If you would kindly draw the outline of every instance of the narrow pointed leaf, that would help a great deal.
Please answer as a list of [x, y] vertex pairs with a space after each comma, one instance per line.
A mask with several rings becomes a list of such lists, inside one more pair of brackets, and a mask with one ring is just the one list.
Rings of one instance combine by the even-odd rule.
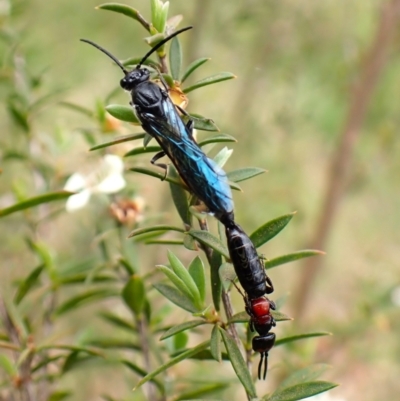
[[173, 270], [178, 277], [182, 280], [192, 296], [195, 304], [201, 307], [202, 302], [201, 301], [201, 297], [198, 289], [195, 282], [189, 272], [178, 258], [172, 252], [168, 251], [168, 259]]
[[195, 84], [184, 89], [184, 93], [188, 93], [198, 88], [213, 84], [227, 80], [233, 79], [237, 77], [233, 74], [229, 72], [222, 72], [206, 78], [196, 82]]
[[23, 210], [31, 208], [38, 205], [51, 202], [65, 199], [74, 194], [73, 192], [65, 191], [60, 191], [49, 193], [28, 199], [3, 209], [0, 209], [0, 218], [10, 214]]
[[332, 333], [326, 332], [314, 332], [310, 333], [306, 333], [278, 339], [275, 343], [275, 346], [281, 345], [305, 339], [323, 336], [328, 336], [332, 335]]
[[61, 401], [68, 398], [72, 395], [72, 392], [68, 391], [55, 391], [51, 393], [47, 400], [50, 401]]
[[18, 373], [16, 366], [14, 362], [4, 354], [0, 354], [0, 367], [11, 377], [9, 378], [16, 376]]
[[332, 367], [326, 364], [315, 364], [294, 372], [287, 378], [282, 382], [280, 384], [278, 389], [280, 390], [299, 384], [306, 382], [314, 381], [317, 379], [329, 369]]
[[162, 365], [154, 371], [147, 375], [141, 380], [136, 385], [133, 390], [135, 390], [159, 374], [163, 372], [169, 368], [175, 365], [183, 360], [188, 359], [194, 355], [208, 348], [209, 344], [209, 341], [205, 341], [197, 346], [184, 352], [183, 352], [166, 363]]
[[162, 181], [164, 181], [178, 185], [183, 186], [183, 184], [181, 180], [176, 178], [174, 178], [167, 176], [165, 179], [165, 174], [156, 172], [156, 171], [145, 168], [139, 167], [135, 167], [128, 169], [131, 171], [147, 175], [153, 177], [157, 178]]
[[143, 154], [150, 153], [160, 152], [162, 150], [160, 146], [149, 146], [145, 148], [144, 147], [140, 147], [134, 148], [123, 155], [123, 157], [129, 157]]
[[181, 68], [182, 60], [182, 51], [180, 43], [178, 38], [176, 37], [172, 39], [170, 46], [169, 55], [170, 69], [172, 77], [175, 81], [180, 81]]
[[211, 136], [205, 139], [198, 143], [199, 147], [202, 147], [209, 144], [220, 143], [228, 143], [237, 142], [237, 141], [234, 137], [227, 134], [216, 134], [218, 135]]
[[209, 58], [199, 58], [191, 63], [187, 68], [183, 74], [181, 79], [181, 83], [182, 83], [198, 68], [205, 63], [211, 59]]
[[160, 338], [160, 340], [163, 340], [172, 336], [176, 334], [190, 329], [201, 325], [207, 324], [207, 321], [206, 321], [202, 319], [198, 319], [190, 321], [178, 325], [171, 328], [164, 333]]
[[112, 312], [104, 311], [99, 314], [103, 319], [115, 326], [129, 331], [130, 332], [135, 332], [136, 330], [135, 326], [129, 321], [116, 315]]
[[275, 310], [271, 310], [271, 314], [275, 320], [275, 321], [279, 322], [280, 321], [288, 321], [293, 320], [293, 318], [279, 311]]
[[295, 385], [284, 389], [275, 391], [270, 397], [265, 400], [272, 401], [295, 401], [310, 397], [329, 390], [337, 386], [337, 384], [329, 382], [323, 381], [313, 381]]
[[201, 243], [210, 247], [220, 254], [226, 258], [229, 258], [229, 254], [228, 250], [221, 240], [216, 237], [210, 233], [206, 231], [200, 230], [191, 230], [186, 233], [187, 234], [191, 236]]
[[284, 264], [304, 258], [314, 256], [325, 255], [325, 253], [321, 251], [315, 250], [301, 250], [303, 251], [299, 251], [289, 254], [285, 255], [269, 260], [268, 260], [264, 263], [265, 269], [270, 269], [276, 266]]
[[219, 329], [223, 341], [227, 352], [233, 367], [237, 376], [243, 385], [248, 395], [253, 398], [257, 397], [253, 381], [250, 374], [245, 361], [236, 343], [226, 331], [222, 329]]
[[196, 251], [200, 250], [199, 249], [198, 245], [195, 239], [192, 237], [188, 235], [185, 235], [183, 241], [184, 247], [189, 250]]
[[143, 139], [143, 147], [146, 148], [147, 146], [153, 138], [150, 134], [146, 133]]
[[247, 167], [249, 168], [245, 168], [232, 171], [228, 173], [227, 172], [228, 179], [234, 182], [239, 182], [244, 181], [266, 172], [266, 170], [260, 168], [254, 167]]
[[150, 31], [150, 25], [137, 10], [131, 7], [122, 4], [112, 3], [106, 3], [96, 7], [98, 9], [107, 10], [122, 14], [133, 19], [137, 21], [148, 31]]
[[199, 292], [200, 296], [201, 303], [204, 303], [206, 294], [206, 284], [205, 271], [203, 263], [201, 259], [197, 256], [196, 256], [190, 264], [188, 268], [188, 271], [192, 278]]
[[205, 131], [216, 132], [220, 131], [215, 122], [211, 119], [206, 118], [198, 114], [190, 114], [189, 117], [193, 120], [194, 124], [194, 128]]
[[134, 275], [129, 278], [122, 291], [122, 297], [124, 301], [129, 308], [134, 314], [135, 316], [139, 316], [142, 314], [144, 307], [146, 298], [146, 294], [145, 287], [143, 281], [139, 275]]
[[222, 286], [219, 274], [219, 269], [222, 263], [222, 258], [221, 254], [217, 252], [213, 252], [210, 262], [210, 271], [211, 289], [213, 302], [215, 310], [218, 311], [220, 310], [220, 306], [222, 291]]
[[161, 283], [157, 283], [152, 285], [165, 297], [173, 303], [183, 309], [189, 312], [194, 313], [199, 311], [193, 303], [191, 299], [187, 296], [176, 289], [176, 288], [166, 284]]
[[211, 354], [216, 361], [221, 362], [222, 358], [221, 343], [221, 336], [218, 325], [214, 325], [211, 335], [210, 344], [210, 350]]
[[56, 309], [55, 314], [59, 315], [63, 314], [69, 311], [77, 309], [77, 308], [92, 302], [114, 296], [119, 296], [119, 290], [111, 288], [109, 289], [94, 289], [78, 295], [71, 298], [62, 304]]
[[109, 112], [108, 113], [119, 120], [132, 123], [139, 124], [141, 124], [140, 123], [135, 114], [131, 106], [127, 106], [115, 104], [107, 105], [105, 109]]
[[58, 103], [60, 104], [60, 105], [71, 110], [73, 110], [88, 117], [93, 118], [94, 116], [94, 112], [90, 109], [84, 107], [70, 102], [64, 101], [62, 101]]
[[[189, 210], [189, 205], [187, 192], [183, 188], [181, 185], [177, 185], [170, 182], [170, 189], [173, 201], [176, 208], [182, 221], [189, 227], [192, 225], [192, 215]], [[179, 176], [174, 167], [170, 167], [169, 172], [169, 176], [175, 179], [179, 179]]]
[[214, 160], [217, 165], [222, 168], [224, 166], [231, 156], [233, 152], [233, 150], [226, 147], [223, 147], [214, 158]]
[[41, 273], [44, 269], [45, 267], [44, 263], [33, 270], [28, 276], [28, 277], [19, 284], [18, 289], [15, 295], [14, 300], [15, 304], [19, 304], [26, 295], [34, 286], [37, 282]]
[[195, 304], [193, 295], [180, 277], [177, 276], [169, 267], [161, 265], [158, 265], [157, 268], [162, 271], [175, 286], [179, 291], [179, 292], [183, 294], [187, 297]]
[[[123, 359], [119, 361], [129, 369], [137, 374], [142, 377], [146, 376], [148, 372], [140, 367], [136, 364], [129, 360]], [[163, 384], [158, 380], [154, 378], [150, 380], [150, 381], [155, 384], [162, 394], [166, 393], [165, 392], [165, 388]]]
[[250, 238], [256, 248], [260, 247], [262, 245], [274, 237], [289, 223], [296, 212], [281, 216], [268, 222], [259, 228], [254, 232], [250, 236]]
[[195, 390], [185, 392], [176, 397], [175, 400], [176, 401], [223, 401], [215, 398], [210, 399], [202, 398], [196, 398], [202, 396], [209, 394], [213, 395], [214, 394], [231, 386], [231, 383], [222, 382], [220, 383], [214, 383], [202, 386], [202, 387], [194, 389]]
[[97, 150], [99, 149], [108, 147], [122, 143], [144, 138], [145, 134], [146, 133], [139, 133], [137, 134], [131, 134], [118, 137], [111, 141], [100, 144], [93, 147], [88, 150], [92, 151]]
[[157, 245], [155, 244], [164, 245], [176, 245], [180, 246], [185, 244], [184, 243], [183, 240], [148, 240], [150, 241], [145, 241], [145, 244], [148, 245]]
[[174, 231], [183, 233], [185, 232], [183, 228], [167, 225], [157, 225], [155, 226], [140, 228], [133, 230], [128, 236], [128, 238], [131, 238], [140, 235], [146, 234], [152, 232], [161, 232]]
[[219, 274], [224, 290], [227, 291], [229, 290], [231, 286], [233, 281], [237, 278], [236, 273], [234, 268], [232, 264], [230, 263], [224, 263], [220, 266], [219, 270]]

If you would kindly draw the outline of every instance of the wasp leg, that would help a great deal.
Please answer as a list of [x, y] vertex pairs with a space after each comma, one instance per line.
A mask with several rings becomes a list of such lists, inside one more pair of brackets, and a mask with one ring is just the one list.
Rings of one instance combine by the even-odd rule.
[[264, 352], [261, 352], [260, 357], [260, 359], [258, 367], [258, 379], [261, 380], [261, 371], [263, 363], [264, 357]]
[[168, 165], [163, 163], [157, 163], [155, 162], [166, 155], [167, 154], [163, 151], [159, 151], [151, 160], [150, 163], [163, 169], [164, 169], [165, 173], [163, 179], [162, 177], [162, 181], [166, 179], [168, 171]]

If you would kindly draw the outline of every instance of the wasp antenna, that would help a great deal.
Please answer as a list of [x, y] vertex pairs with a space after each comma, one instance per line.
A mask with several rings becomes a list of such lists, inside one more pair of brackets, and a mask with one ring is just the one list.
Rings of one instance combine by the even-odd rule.
[[137, 66], [137, 68], [140, 68], [141, 66], [151, 54], [152, 54], [167, 42], [176, 36], [183, 32], [193, 28], [192, 26], [188, 26], [177, 31], [168, 36], [158, 43], [145, 55]]
[[105, 49], [93, 42], [89, 40], [85, 39], [80, 39], [81, 41], [89, 44], [96, 48], [105, 54], [115, 62], [121, 69], [124, 73], [126, 75], [129, 73], [118, 59]]

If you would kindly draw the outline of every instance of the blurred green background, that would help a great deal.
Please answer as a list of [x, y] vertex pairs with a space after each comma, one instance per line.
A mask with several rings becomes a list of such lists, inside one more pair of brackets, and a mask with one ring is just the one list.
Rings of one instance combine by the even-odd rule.
[[[240, 143], [232, 145], [234, 152], [224, 170], [252, 166], [266, 168], [268, 173], [243, 184], [244, 193], [234, 193], [237, 221], [250, 233], [267, 220], [297, 210], [292, 222], [277, 238], [262, 249], [264, 256], [270, 258], [307, 247], [314, 235], [329, 179], [328, 171], [348, 118], [353, 91], [369, 62], [368, 55], [376, 40], [383, 6], [394, 2], [373, 0], [277, 1], [248, 0], [244, 1], [170, 0], [170, 15], [181, 14], [185, 17], [180, 26], [193, 25], [195, 29], [181, 37], [186, 65], [199, 56], [213, 58], [195, 74], [197, 79], [222, 71], [232, 71], [238, 79], [200, 89], [191, 95], [188, 110], [214, 119], [222, 131], [236, 137]], [[298, 328], [331, 331], [335, 336], [302, 343], [289, 363], [287, 352], [280, 360], [280, 351], [270, 353], [271, 377], [279, 378], [283, 364], [322, 362], [333, 365], [328, 377], [341, 385], [330, 394], [344, 400], [395, 400], [400, 392], [400, 301], [396, 291], [400, 284], [400, 211], [399, 207], [400, 157], [399, 127], [400, 123], [400, 31], [398, 23], [386, 43], [387, 52], [351, 154], [341, 196], [323, 251], [327, 251], [299, 319], [285, 324], [285, 329], [295, 332]], [[87, 153], [89, 146], [78, 129], [93, 124], [80, 115], [60, 106], [58, 102], [67, 101], [91, 108], [117, 86], [122, 74], [100, 53], [79, 42], [80, 37], [99, 43], [121, 59], [141, 55], [148, 49], [141, 39], [147, 35], [141, 26], [119, 15], [94, 9], [98, 0], [12, 1], [0, 0], [2, 35], [0, 50], [3, 69], [0, 85], [2, 105], [0, 110], [1, 150], [8, 155], [2, 162], [0, 208], [12, 204], [15, 192], [33, 196], [46, 188], [31, 172], [31, 164], [16, 157], [10, 158], [10, 152], [24, 152], [52, 167], [47, 190], [61, 190], [67, 176], [82, 168], [89, 168], [100, 155]], [[89, 255], [104, 207], [100, 200], [73, 214], [59, 210], [55, 219], [40, 222], [36, 238], [47, 244], [60, 261], [73, 263]], [[38, 110], [32, 123], [34, 139], [29, 149], [24, 148], [25, 140], [6, 109], [13, 89], [7, 67], [13, 54], [21, 54], [20, 61], [29, 73], [41, 77], [41, 86], [32, 97], [55, 93], [54, 100]], [[16, 214], [0, 221], [1, 272], [0, 291], [7, 295], [12, 282], [34, 264], [25, 240], [27, 234], [26, 215]], [[178, 224], [179, 218], [173, 209], [166, 184], [133, 174], [125, 174], [132, 191], [144, 198], [147, 204], [146, 215], [157, 215], [158, 221]], [[290, 295], [283, 310], [290, 315], [293, 305], [293, 295], [302, 291], [299, 285], [306, 269], [303, 263], [294, 263], [271, 272], [276, 298]], [[103, 385], [101, 375], [89, 369], [84, 381], [97, 383], [88, 388], [82, 383], [82, 399], [94, 399]], [[141, 264], [165, 263], [166, 249], [142, 247], [140, 255]], [[127, 3], [149, 16], [149, 1], [138, 0]], [[120, 90], [113, 101], [126, 105], [129, 97]], [[97, 321], [91, 321], [91, 312], [82, 313], [91, 330], [96, 330]], [[97, 144], [111, 139], [110, 135], [97, 133]], [[237, 310], [242, 307], [240, 297], [235, 298]], [[71, 315], [71, 326], [79, 324]], [[11, 15], [7, 15], [7, 3], [11, 8]]]

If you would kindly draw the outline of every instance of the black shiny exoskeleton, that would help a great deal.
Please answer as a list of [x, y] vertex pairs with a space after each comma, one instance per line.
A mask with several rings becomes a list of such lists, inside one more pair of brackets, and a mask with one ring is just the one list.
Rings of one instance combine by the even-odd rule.
[[230, 257], [239, 281], [246, 294], [242, 294], [245, 301], [245, 308], [250, 317], [250, 330], [258, 332], [258, 336], [253, 337], [252, 342], [252, 349], [261, 354], [260, 361], [258, 367], [258, 377], [265, 379], [268, 368], [268, 353], [275, 343], [275, 334], [269, 331], [277, 324], [271, 314], [271, 309], [275, 310], [275, 304], [266, 297], [266, 294], [272, 293], [274, 289], [271, 280], [267, 275], [255, 248], [251, 240], [239, 225], [231, 221], [225, 228]]
[[166, 165], [155, 163], [160, 158], [167, 155], [175, 166], [180, 176], [192, 193], [205, 205], [209, 212], [215, 215], [221, 222], [225, 224], [233, 219], [233, 203], [231, 191], [226, 174], [214, 161], [207, 157], [194, 140], [192, 133], [193, 125], [192, 120], [185, 124], [181, 118], [176, 107], [171, 100], [166, 89], [159, 86], [150, 80], [150, 70], [141, 67], [144, 62], [151, 54], [168, 41], [175, 36], [192, 27], [187, 27], [172, 34], [153, 47], [143, 58], [136, 68], [128, 72], [123, 65], [110, 53], [98, 45], [88, 40], [81, 40], [92, 45], [110, 57], [124, 72], [125, 76], [120, 82], [121, 87], [129, 92], [131, 96], [131, 103], [144, 130], [158, 142], [162, 150], [153, 157], [151, 163], [166, 169]]
[[255, 248], [251, 240], [250, 239], [240, 226], [233, 222], [225, 227], [228, 248], [231, 260], [236, 272], [238, 279], [244, 290], [252, 299], [254, 299], [273, 292], [274, 288], [270, 279], [267, 275]]

